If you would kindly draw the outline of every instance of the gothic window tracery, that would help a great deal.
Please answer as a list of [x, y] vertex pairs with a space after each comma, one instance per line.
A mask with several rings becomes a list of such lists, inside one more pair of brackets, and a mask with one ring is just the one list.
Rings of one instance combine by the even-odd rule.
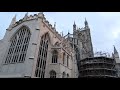
[[46, 34], [44, 34], [41, 38], [41, 42], [40, 43], [38, 55], [36, 67], [35, 73], [35, 77], [37, 77], [44, 78], [46, 65], [47, 56], [49, 41], [49, 36], [47, 32]]
[[57, 63], [58, 61], [58, 54], [57, 50], [54, 50], [52, 54], [52, 63]]
[[15, 33], [15, 35], [11, 38], [10, 43], [11, 43], [8, 51], [7, 56], [5, 60], [5, 64], [10, 64], [24, 62], [25, 60], [28, 47], [30, 38], [31, 36], [30, 31], [27, 27], [23, 26], [23, 27], [19, 29], [17, 33]]
[[50, 78], [56, 78], [56, 73], [53, 69], [51, 72], [50, 70]]

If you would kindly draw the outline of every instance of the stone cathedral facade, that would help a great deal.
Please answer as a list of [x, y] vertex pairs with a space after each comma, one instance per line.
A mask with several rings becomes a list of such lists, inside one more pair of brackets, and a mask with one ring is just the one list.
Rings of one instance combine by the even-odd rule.
[[53, 27], [45, 17], [43, 13], [40, 13], [28, 16], [27, 12], [24, 17], [18, 21], [16, 21], [16, 16], [12, 19], [11, 23], [6, 31], [4, 38], [0, 41], [0, 78], [5, 78], [3, 77], [12, 78], [16, 77], [19, 78], [27, 77], [32, 78], [78, 78], [79, 73], [78, 72], [77, 61], [84, 58], [89, 57], [93, 57], [93, 51], [91, 37], [90, 33], [90, 29], [88, 25], [88, 23], [85, 19], [85, 26], [86, 27], [77, 29], [75, 24], [74, 22], [73, 29], [73, 34], [68, 33], [67, 35], [59, 34], [56, 29], [54, 24], [54, 26]]

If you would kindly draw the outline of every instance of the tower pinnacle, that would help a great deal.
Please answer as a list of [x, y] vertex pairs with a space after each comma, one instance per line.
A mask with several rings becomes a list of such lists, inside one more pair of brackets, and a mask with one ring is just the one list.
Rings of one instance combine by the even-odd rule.
[[76, 25], [75, 22], [74, 20], [74, 25]]
[[24, 19], [25, 21], [28, 17], [28, 12], [27, 12], [24, 17]]
[[16, 13], [15, 15], [12, 19], [11, 24], [10, 22], [9, 28], [11, 28], [16, 22]]
[[73, 31], [77, 30], [76, 29], [76, 27], [75, 20], [73, 26]]
[[114, 45], [114, 54], [118, 53]]
[[56, 31], [56, 22], [54, 22], [54, 28]]
[[84, 21], [85, 27], [89, 27], [88, 24], [88, 23], [86, 19], [85, 17], [85, 23]]

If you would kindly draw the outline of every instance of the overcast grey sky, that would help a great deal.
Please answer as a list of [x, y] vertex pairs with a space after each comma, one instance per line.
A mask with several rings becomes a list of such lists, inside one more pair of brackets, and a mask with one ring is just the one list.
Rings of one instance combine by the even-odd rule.
[[[93, 46], [95, 52], [98, 51], [102, 51], [109, 52], [111, 54], [113, 51], [113, 45], [115, 45], [119, 53], [120, 51], [120, 12], [44, 12], [46, 18], [53, 26], [55, 21], [56, 23], [56, 28], [58, 32], [64, 32], [64, 35], [67, 34], [68, 31], [72, 33], [72, 27], [75, 20], [77, 26], [80, 27], [80, 28], [84, 26], [84, 21], [86, 16], [87, 21], [91, 30], [91, 34]], [[23, 18], [26, 12], [0, 12], [0, 39], [2, 39], [4, 37], [6, 30], [8, 27], [11, 21], [11, 20], [15, 15], [16, 13], [17, 17], [17, 21], [18, 20], [22, 18]], [[37, 12], [29, 12], [29, 15], [39, 13]]]

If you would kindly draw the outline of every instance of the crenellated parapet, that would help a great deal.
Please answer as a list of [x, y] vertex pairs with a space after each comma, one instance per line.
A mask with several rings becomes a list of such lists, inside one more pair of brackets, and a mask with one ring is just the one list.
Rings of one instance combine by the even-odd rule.
[[44, 18], [44, 17], [43, 13], [40, 13], [28, 16], [28, 13], [26, 13], [24, 17], [18, 21], [16, 21], [16, 16], [13, 18], [9, 27], [7, 30], [10, 30], [15, 27], [24, 22], [37, 19], [40, 18]]
[[47, 27], [53, 32], [56, 36], [57, 37], [61, 40], [62, 39], [62, 35], [57, 32], [59, 31], [56, 31], [56, 28], [50, 24], [48, 20], [46, 19], [44, 14], [42, 13], [44, 12], [40, 12], [40, 13], [32, 15], [29, 15], [29, 17], [27, 12], [24, 17], [18, 21], [16, 21], [16, 16], [13, 18], [9, 27], [7, 30], [13, 30], [11, 29], [19, 25], [24, 22], [32, 20], [37, 20], [38, 18], [42, 19], [42, 20]]
[[54, 26], [52, 26], [48, 20], [44, 17], [43, 16], [43, 21], [46, 26], [53, 32], [56, 36], [57, 37], [61, 40], [62, 39], [62, 35], [60, 34], [59, 33]]
[[6, 30], [13, 30], [11, 29], [19, 25], [24, 22], [32, 20], [37, 20], [39, 18], [43, 19], [42, 20], [45, 24], [51, 31], [55, 33], [56, 37], [60, 38], [58, 39], [62, 39], [61, 33], [60, 35], [58, 32], [59, 31], [56, 31], [55, 27], [51, 25], [47, 19], [46, 19], [44, 14], [42, 13], [44, 12], [40, 12], [40, 13], [32, 15], [29, 15], [29, 17], [27, 12], [24, 17], [18, 21], [16, 21], [16, 14], [15, 16], [12, 20], [10, 25], [8, 29]]

